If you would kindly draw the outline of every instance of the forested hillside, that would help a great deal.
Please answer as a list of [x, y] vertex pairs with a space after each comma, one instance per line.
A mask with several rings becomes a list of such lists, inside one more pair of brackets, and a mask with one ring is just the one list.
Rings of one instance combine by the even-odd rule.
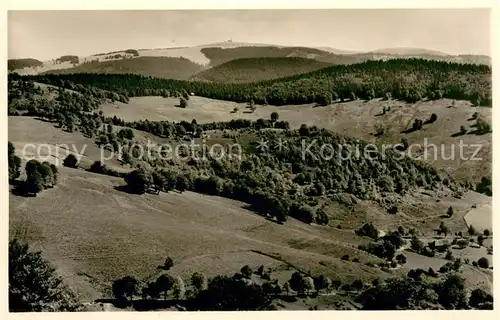
[[491, 67], [484, 65], [461, 64], [415, 59], [400, 59], [384, 61], [370, 61], [358, 64], [332, 66], [309, 73], [279, 79], [247, 84], [227, 84], [183, 81], [146, 77], [135, 75], [106, 75], [84, 74], [48, 75], [30, 76], [25, 78], [51, 84], [59, 84], [63, 80], [116, 92], [128, 96], [162, 95], [167, 96], [179, 96], [179, 92], [185, 90], [204, 97], [240, 102], [248, 102], [253, 101], [258, 104], [267, 104], [278, 105], [311, 103], [315, 102], [325, 106], [338, 98], [342, 101], [350, 99], [370, 99], [379, 97], [394, 98], [414, 102], [424, 99], [436, 99], [445, 98], [469, 100], [478, 105], [491, 106]]
[[89, 61], [72, 68], [49, 70], [43, 74], [62, 74], [85, 73], [127, 74], [134, 74], [152, 77], [187, 80], [193, 75], [204, 70], [202, 66], [194, 63], [188, 59], [167, 57], [139, 57], [135, 58], [128, 58], [106, 61]]
[[241, 46], [243, 47], [231, 48], [220, 48], [216, 47], [204, 48], [201, 51], [205, 56], [211, 60], [211, 65], [216, 66], [232, 60], [247, 58], [294, 57], [299, 57], [313, 59], [331, 64], [347, 64], [365, 61], [366, 59], [365, 55], [339, 55], [313, 48], [301, 47], [287, 47], [265, 46]]
[[330, 64], [310, 59], [293, 57], [291, 58], [249, 58], [233, 60], [201, 72], [193, 77], [192, 80], [225, 83], [239, 83], [256, 82], [285, 77], [293, 75], [311, 72], [329, 66]]
[[30, 58], [25, 58], [27, 59], [9, 59], [8, 62], [8, 70], [10, 71], [18, 69], [22, 69], [28, 67], [35, 67], [42, 66], [42, 62], [38, 60]]

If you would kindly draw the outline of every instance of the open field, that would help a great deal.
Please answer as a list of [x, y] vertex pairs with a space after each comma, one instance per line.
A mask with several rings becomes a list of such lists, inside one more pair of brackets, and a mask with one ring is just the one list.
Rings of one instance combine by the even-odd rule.
[[468, 214], [464, 218], [466, 222], [469, 226], [472, 225], [478, 232], [482, 232], [486, 229], [491, 231], [492, 225], [492, 217], [491, 213], [492, 211], [492, 207], [491, 203], [487, 203], [483, 205], [468, 212]]
[[[21, 237], [38, 249], [43, 250], [44, 256], [56, 266], [67, 282], [83, 301], [90, 301], [110, 294], [110, 281], [126, 275], [134, 275], [143, 282], [158, 276], [157, 266], [161, 265], [166, 256], [173, 257], [175, 264], [170, 273], [187, 279], [192, 272], [200, 271], [212, 276], [219, 274], [232, 275], [244, 265], [249, 264], [254, 268], [261, 264], [273, 269], [273, 277], [286, 282], [294, 269], [324, 274], [344, 282], [351, 282], [355, 279], [371, 280], [377, 277], [387, 278], [392, 275], [365, 265], [368, 261], [376, 262], [381, 260], [354, 248], [360, 243], [367, 242], [350, 231], [304, 224], [292, 219], [283, 226], [267, 220], [245, 209], [242, 203], [222, 198], [197, 194], [192, 192], [137, 196], [117, 191], [113, 187], [123, 183], [121, 179], [90, 173], [74, 169], [61, 168], [60, 182], [55, 188], [43, 192], [34, 199], [10, 195], [10, 236]], [[426, 269], [430, 266], [437, 269], [447, 261], [441, 258], [429, 258], [405, 252], [408, 261], [404, 268], [396, 270], [395, 274], [419, 267]], [[466, 266], [464, 273], [471, 284], [489, 288], [491, 277], [488, 272]], [[342, 261], [339, 257], [345, 254], [360, 258], [360, 263]], [[468, 254], [462, 257], [477, 260], [484, 250], [469, 248], [478, 251], [474, 258]], [[454, 255], [463, 256], [459, 252]]]
[[[402, 137], [407, 137], [409, 145], [415, 145], [411, 150], [413, 155], [431, 163], [452, 173], [458, 178], [467, 178], [477, 182], [483, 176], [489, 176], [491, 172], [492, 146], [492, 134], [476, 135], [473, 126], [476, 122], [470, 118], [476, 112], [490, 124], [492, 120], [491, 108], [477, 108], [464, 101], [456, 101], [454, 107], [452, 100], [446, 99], [410, 104], [398, 101], [382, 101], [378, 99], [367, 101], [360, 100], [337, 103], [324, 107], [317, 107], [311, 104], [275, 107], [275, 106], [258, 106], [252, 114], [245, 104], [210, 99], [199, 97], [191, 97], [185, 109], [176, 107], [179, 99], [156, 97], [132, 97], [128, 105], [118, 102], [103, 105], [102, 110], [106, 116], [117, 116], [127, 121], [146, 119], [153, 121], [190, 121], [195, 118], [198, 123], [202, 123], [235, 119], [248, 119], [255, 120], [259, 118], [269, 119], [271, 113], [275, 111], [279, 113], [280, 120], [288, 121], [293, 128], [298, 128], [301, 124], [314, 125], [377, 144], [393, 144], [400, 143]], [[437, 121], [431, 124], [425, 124], [422, 130], [406, 133], [401, 133], [410, 128], [415, 119], [428, 120], [433, 112], [437, 114]], [[374, 136], [377, 126], [383, 127], [386, 133], [380, 137]], [[468, 134], [456, 136], [462, 125], [468, 130]], [[383, 106], [390, 106], [392, 110], [383, 115], [381, 114]], [[232, 113], [235, 107], [240, 111]]]
[[[374, 277], [385, 277], [391, 275], [367, 266], [364, 262], [380, 260], [335, 239], [336, 231], [291, 220], [283, 226], [267, 220], [243, 208], [244, 204], [222, 198], [201, 195], [189, 192], [138, 196], [117, 191], [113, 187], [123, 183], [120, 179], [62, 167], [60, 171], [60, 181], [54, 189], [47, 190], [32, 199], [10, 195], [10, 235], [24, 238], [36, 248], [42, 249], [47, 259], [55, 264], [68, 282], [78, 294], [88, 300], [108, 295], [111, 281], [126, 275], [133, 275], [142, 280], [147, 280], [157, 275], [157, 266], [162, 264], [166, 256], [172, 256], [175, 262], [171, 272], [185, 277], [196, 271], [204, 272], [208, 275], [225, 274], [232, 275], [244, 265], [249, 263], [255, 269], [260, 263], [278, 270], [285, 264], [306, 271], [325, 273], [334, 278], [350, 281], [359, 278], [368, 280]], [[347, 262], [339, 259], [342, 254], [359, 257], [360, 263]]]
[[[31, 117], [15, 116], [10, 116], [8, 119], [8, 138], [13, 144], [19, 157], [24, 161], [28, 161], [32, 158], [38, 158], [39, 161], [48, 161], [56, 165], [60, 166], [65, 157], [71, 153], [75, 155], [80, 161], [80, 165], [85, 168], [89, 167], [94, 161], [101, 159], [101, 150], [106, 157], [110, 154], [97, 146], [93, 140], [85, 137], [80, 133], [72, 133], [66, 132], [58, 128], [56, 124], [36, 119]], [[103, 162], [116, 170], [120, 170], [121, 166], [116, 157]]]

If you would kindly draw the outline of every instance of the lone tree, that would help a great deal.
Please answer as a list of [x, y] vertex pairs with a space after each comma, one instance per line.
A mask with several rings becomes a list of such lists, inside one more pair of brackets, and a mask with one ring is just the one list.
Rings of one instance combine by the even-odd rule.
[[250, 278], [253, 272], [251, 268], [247, 265], [246, 265], [240, 269], [241, 274], [245, 277], [248, 278]]
[[475, 228], [471, 225], [470, 225], [468, 229], [468, 231], [469, 235], [473, 236], [476, 232]]
[[485, 269], [489, 268], [489, 262], [487, 258], [483, 257], [481, 258], [477, 261], [477, 265], [482, 268], [486, 268]]
[[75, 298], [72, 292], [63, 284], [62, 280], [56, 273], [54, 268], [41, 257], [41, 252], [31, 252], [27, 244], [21, 244], [16, 240], [9, 241], [9, 270], [8, 274], [9, 280], [9, 312], [16, 312], [64, 311], [73, 311], [77, 306]]
[[270, 116], [270, 119], [272, 123], [274, 123], [278, 121], [279, 119], [279, 114], [276, 112], [272, 112]]
[[431, 123], [432, 123], [436, 121], [437, 119], [437, 115], [434, 113], [432, 113], [428, 121], [426, 122]]
[[65, 167], [74, 168], [76, 168], [78, 165], [78, 161], [74, 154], [70, 154], [64, 159], [63, 164]]
[[168, 270], [174, 265], [173, 260], [171, 257], [167, 257], [165, 261], [163, 266], [164, 270]]
[[180, 97], [179, 103], [179, 107], [182, 108], [186, 108], [188, 104], [186, 99], [183, 96], [181, 99]]
[[423, 125], [423, 121], [419, 119], [415, 119], [413, 123], [413, 126], [412, 127], [414, 131], [422, 129]]
[[18, 156], [15, 155], [15, 149], [12, 143], [9, 140], [8, 145], [8, 156], [9, 176], [9, 181], [12, 181], [16, 179], [20, 176], [20, 172], [21, 160]]
[[447, 211], [447, 213], [448, 217], [452, 218], [451, 217], [453, 216], [454, 212], [453, 208], [454, 207], [450, 206]]

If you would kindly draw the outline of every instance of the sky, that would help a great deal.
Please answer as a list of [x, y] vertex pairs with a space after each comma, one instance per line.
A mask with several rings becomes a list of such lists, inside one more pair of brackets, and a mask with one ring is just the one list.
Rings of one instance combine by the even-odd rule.
[[323, 10], [248, 10], [148, 11], [8, 11], [8, 58], [33, 58], [41, 60], [48, 60], [67, 54], [82, 56], [130, 48], [143, 49], [198, 45], [226, 41], [259, 43], [296, 46], [329, 47], [343, 50], [366, 51], [384, 48], [403, 47], [422, 48], [436, 50], [451, 54], [490, 54], [490, 9], [349, 9]]

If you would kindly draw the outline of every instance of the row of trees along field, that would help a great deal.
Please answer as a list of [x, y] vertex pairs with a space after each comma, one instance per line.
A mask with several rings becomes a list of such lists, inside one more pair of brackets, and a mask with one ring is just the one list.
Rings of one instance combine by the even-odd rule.
[[[240, 102], [248, 102], [252, 100], [256, 103], [278, 105], [311, 103], [328, 104], [335, 100], [370, 99], [381, 97], [389, 97], [414, 102], [424, 99], [437, 99], [444, 98], [470, 100], [476, 105], [491, 106], [491, 68], [485, 65], [463, 64], [417, 59], [397, 59], [384, 61], [371, 61], [350, 65], [336, 65], [312, 72], [279, 79], [247, 84], [228, 84], [185, 81], [155, 78], [129, 74], [79, 74], [23, 76], [24, 78], [55, 85], [68, 85], [72, 83], [99, 88], [115, 92], [126, 97], [155, 95], [176, 96], [183, 90], [208, 98]], [[19, 77], [17, 74], [9, 77]]]

